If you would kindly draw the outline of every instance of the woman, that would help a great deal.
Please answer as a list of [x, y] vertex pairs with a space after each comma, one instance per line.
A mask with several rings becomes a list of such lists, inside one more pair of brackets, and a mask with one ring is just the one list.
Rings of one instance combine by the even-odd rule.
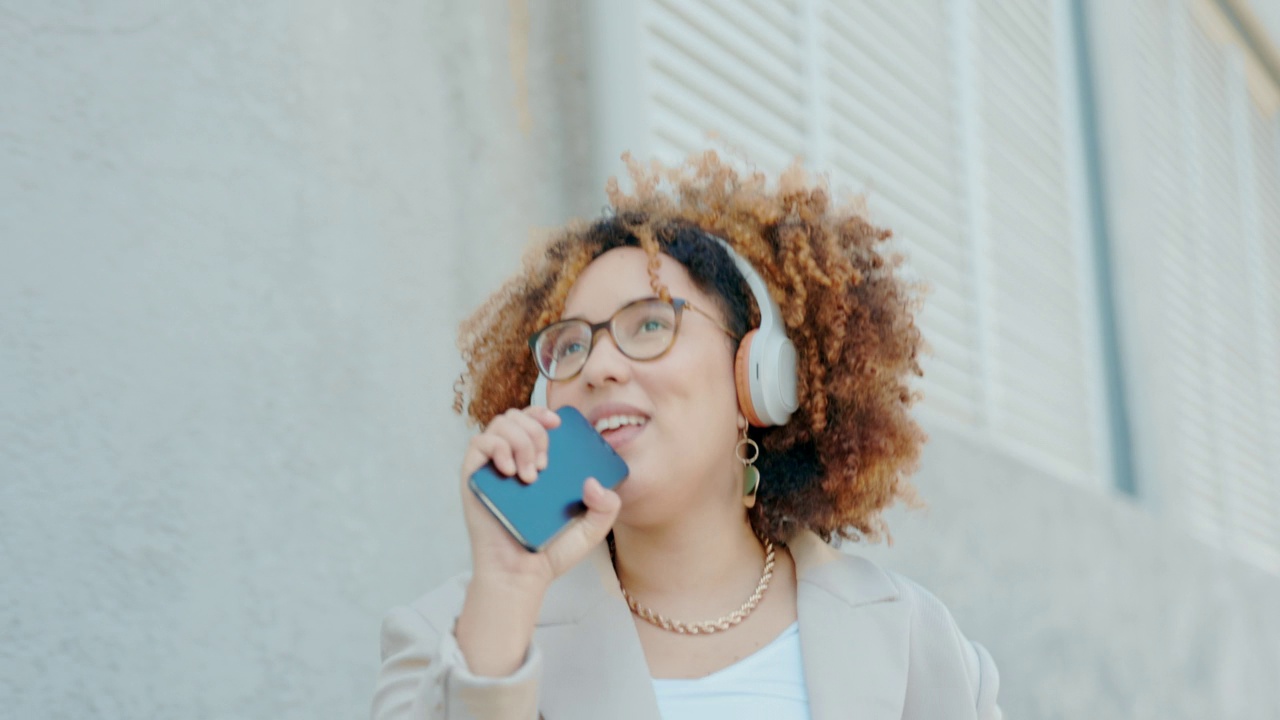
[[[629, 196], [610, 183], [611, 215], [592, 224], [571, 226], [526, 257], [525, 268], [463, 324], [460, 342], [467, 365], [455, 405], [484, 428], [468, 445], [461, 472], [473, 572], [388, 615], [383, 628], [383, 663], [373, 707], [374, 718], [869, 718], [998, 718], [996, 672], [988, 653], [962, 636], [944, 606], [915, 584], [828, 545], [834, 538], [878, 539], [886, 533], [880, 513], [894, 502], [915, 499], [905, 476], [915, 468], [924, 436], [908, 412], [921, 341], [913, 321], [911, 292], [876, 248], [889, 236], [850, 207], [832, 204], [824, 187], [793, 168], [772, 188], [758, 173], [743, 177], [709, 152], [683, 169], [630, 169], [637, 190]], [[546, 461], [547, 431], [559, 422], [553, 410], [568, 404], [582, 411], [630, 466], [630, 476], [613, 492], [589, 478], [582, 491], [587, 511], [538, 554], [523, 549], [465, 487], [465, 479], [488, 461], [504, 474], [532, 483]], [[738, 349], [775, 343], [764, 365]], [[788, 372], [787, 340], [794, 345], [794, 371]]]

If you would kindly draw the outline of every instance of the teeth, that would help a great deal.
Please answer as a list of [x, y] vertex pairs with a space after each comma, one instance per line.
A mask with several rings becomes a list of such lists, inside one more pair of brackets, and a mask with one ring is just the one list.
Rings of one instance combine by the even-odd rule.
[[639, 416], [629, 416], [619, 415], [602, 418], [595, 423], [595, 428], [597, 432], [603, 432], [607, 430], [616, 429], [625, 425], [642, 425], [646, 422], [644, 418]]

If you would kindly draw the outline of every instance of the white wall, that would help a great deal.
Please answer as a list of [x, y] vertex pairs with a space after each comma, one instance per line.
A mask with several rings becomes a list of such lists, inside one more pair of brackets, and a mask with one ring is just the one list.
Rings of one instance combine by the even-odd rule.
[[565, 123], [576, 122], [572, 53], [559, 46], [569, 13], [553, 3], [522, 24], [519, 2], [395, 2], [65, 3], [1, 0], [0, 19], [0, 704], [6, 717], [103, 718], [361, 717], [366, 713], [377, 662], [378, 620], [391, 603], [406, 601], [466, 563], [454, 480], [466, 431], [451, 410], [456, 322], [517, 263], [531, 228], [563, 220], [571, 210], [563, 199], [583, 140]]
[[1007, 718], [1122, 720], [1257, 720], [1280, 717], [1280, 579], [1201, 543], [1183, 527], [1128, 499], [1080, 488], [978, 445], [953, 428], [926, 423], [930, 437], [916, 485], [928, 506], [924, 511], [890, 513], [895, 539], [893, 547], [853, 548], [922, 583], [946, 603], [967, 635], [985, 645], [996, 659], [1001, 675], [1001, 703]]

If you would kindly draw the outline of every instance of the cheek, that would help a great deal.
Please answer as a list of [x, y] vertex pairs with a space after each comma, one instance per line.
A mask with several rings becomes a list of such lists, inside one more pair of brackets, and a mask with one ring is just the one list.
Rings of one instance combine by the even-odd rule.
[[725, 404], [732, 410], [737, 408], [733, 358], [727, 348], [717, 351], [709, 362], [705, 360], [690, 368], [688, 373], [689, 383], [696, 393], [708, 403], [708, 409], [714, 409], [719, 412], [725, 410]]
[[738, 403], [731, 359], [724, 353], [719, 353], [710, 358], [699, 358], [672, 365], [663, 374], [668, 380], [661, 386], [654, 385], [654, 399], [671, 405], [672, 426], [695, 434], [690, 438], [683, 438], [693, 442], [706, 437], [705, 433], [724, 423], [732, 427], [735, 433]]

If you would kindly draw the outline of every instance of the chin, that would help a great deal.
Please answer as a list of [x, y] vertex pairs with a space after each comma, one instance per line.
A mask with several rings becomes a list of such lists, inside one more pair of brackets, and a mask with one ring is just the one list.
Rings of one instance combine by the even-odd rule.
[[652, 476], [642, 472], [632, 472], [624, 481], [615, 488], [622, 502], [620, 517], [628, 517], [630, 508], [633, 514], [637, 509], [647, 504], [646, 500], [651, 500], [658, 489], [652, 481]]
[[616, 487], [615, 490], [623, 502], [623, 512], [625, 512], [626, 505], [629, 501], [643, 497], [646, 493], [646, 483], [642, 477], [633, 472], [627, 476], [627, 478]]

